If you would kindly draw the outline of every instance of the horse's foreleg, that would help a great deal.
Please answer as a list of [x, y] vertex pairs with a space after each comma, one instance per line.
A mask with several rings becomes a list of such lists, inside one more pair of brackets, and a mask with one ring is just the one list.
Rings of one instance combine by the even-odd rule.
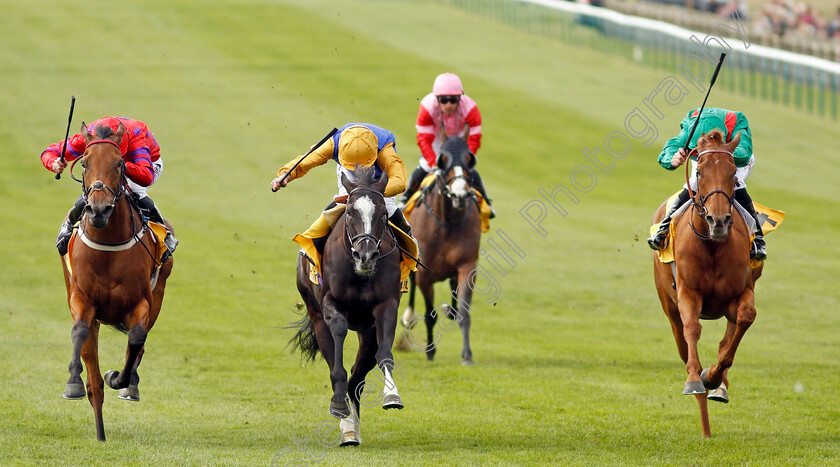
[[714, 388], [718, 387], [724, 379], [726, 373], [733, 363], [735, 354], [742, 338], [755, 319], [756, 315], [756, 310], [754, 306], [754, 294], [751, 289], [747, 289], [741, 296], [738, 301], [734, 323], [730, 320], [727, 325], [726, 335], [720, 345], [718, 355], [718, 365], [712, 367], [707, 370], [704, 380], [707, 384], [707, 387]]
[[[367, 329], [358, 332], [359, 344], [356, 360], [351, 370], [348, 388], [348, 395], [355, 408], [357, 413], [360, 414], [360, 403], [363, 393], [366, 389], [368, 382], [365, 378], [368, 373], [376, 366], [376, 354], [378, 347], [375, 327], [372, 326]], [[369, 397], [365, 398], [372, 403], [365, 403], [366, 408], [375, 405], [376, 395], [365, 394]]]
[[683, 334], [686, 344], [688, 357], [686, 363], [686, 370], [688, 375], [683, 392], [684, 395], [698, 394], [705, 394], [706, 390], [701, 380], [700, 373], [702, 368], [699, 359], [699, 355], [697, 350], [697, 346], [701, 333], [702, 327], [699, 320], [701, 304], [701, 299], [691, 291], [678, 286], [678, 307], [681, 320], [683, 324]]
[[73, 345], [73, 351], [71, 361], [69, 367], [70, 376], [63, 394], [61, 395], [66, 399], [82, 399], [85, 395], [85, 389], [84, 384], [80, 376], [82, 370], [81, 355], [82, 347], [89, 335], [90, 329], [87, 322], [83, 320], [77, 320], [74, 325], [71, 332], [71, 338]]
[[343, 364], [343, 346], [348, 330], [348, 321], [333, 305], [329, 303], [328, 297], [325, 297], [323, 307], [328, 327], [334, 343], [334, 363], [331, 369], [330, 376], [331, 381], [334, 391], [330, 406], [330, 414], [337, 418], [344, 418], [350, 416], [350, 409], [347, 403], [348, 386], [347, 373]]
[[375, 322], [377, 350], [375, 355], [376, 361], [383, 373], [383, 409], [389, 409], [393, 408], [402, 409], [403, 404], [393, 379], [393, 371], [395, 364], [393, 357], [392, 350], [396, 326], [396, 319], [398, 303], [395, 299], [379, 304], [373, 311]]
[[436, 342], [434, 334], [434, 327], [437, 320], [437, 315], [434, 311], [434, 284], [429, 281], [423, 281], [418, 283], [421, 292], [424, 298], [425, 306], [425, 311], [424, 320], [426, 325], [427, 335], [427, 345], [425, 349], [427, 358], [429, 361], [433, 361], [436, 351]]
[[[144, 345], [137, 356], [131, 371], [131, 375], [130, 382], [128, 387], [120, 390], [118, 394], [119, 399], [137, 402], [140, 400], [139, 395], [139, 377], [138, 368], [142, 360], [144, 353]], [[127, 361], [129, 357], [127, 350]]]
[[469, 333], [471, 325], [471, 313], [472, 287], [469, 286], [469, 275], [475, 268], [463, 268], [459, 271], [458, 280], [458, 284], [453, 287], [452, 291], [453, 301], [458, 304], [455, 312], [462, 334], [463, 339], [462, 356], [462, 365], [473, 365], [472, 354], [469, 337]]
[[104, 388], [103, 379], [100, 373], [98, 350], [98, 343], [99, 325], [98, 321], [93, 321], [89, 329], [88, 337], [81, 349], [81, 356], [84, 361], [87, 373], [87, 389], [89, 401], [93, 409], [94, 414], [97, 438], [100, 441], [105, 441], [104, 423], [103, 421], [102, 408], [104, 400]]
[[148, 328], [150, 305], [148, 301], [142, 300], [127, 318], [127, 324], [130, 329], [128, 337], [128, 344], [125, 364], [123, 370], [119, 372], [112, 370], [106, 371], [105, 380], [109, 387], [113, 389], [123, 389], [128, 387], [130, 383], [133, 369], [138, 356], [145, 343], [148, 333]]

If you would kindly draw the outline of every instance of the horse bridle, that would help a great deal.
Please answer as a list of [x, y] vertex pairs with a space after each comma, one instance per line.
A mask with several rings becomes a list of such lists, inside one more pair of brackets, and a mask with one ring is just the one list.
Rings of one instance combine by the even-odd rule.
[[[688, 164], [686, 164], [686, 182], [693, 207], [700, 217], [704, 217], [708, 214], [705, 204], [712, 195], [719, 193], [726, 197], [729, 203], [730, 225], [733, 221], [731, 215], [734, 204], [734, 198], [726, 193], [724, 190], [712, 190], [704, 196], [699, 193], [699, 179], [698, 182], [698, 190], [695, 194], [691, 188], [690, 180], [688, 176]], [[699, 168], [700, 159], [703, 155], [711, 153], [722, 153], [727, 154], [734, 159], [734, 154], [729, 151], [721, 149], [709, 149], [698, 153], [696, 157], [697, 163]], [[695, 235], [699, 238], [706, 240], [712, 237], [698, 232], [692, 223], [689, 223]], [[696, 148], [691, 151], [696, 151]]]
[[[81, 180], [75, 178], [72, 173], [73, 167], [77, 161], [83, 160], [85, 156], [76, 159], [71, 167], [71, 177], [83, 184], [83, 198], [87, 205], [89, 196], [94, 192], [99, 191], [106, 191], [112, 195], [112, 200], [109, 206], [114, 209], [115, 205], [128, 191], [127, 180], [125, 174], [126, 164], [124, 159], [120, 158], [120, 186], [116, 190], [105, 184], [101, 180], [97, 180], [89, 187], [86, 186], [83, 175]], [[144, 235], [147, 227], [143, 224], [138, 231], [134, 218], [133, 213], [130, 217], [132, 225], [132, 235], [129, 239], [119, 242], [105, 242], [91, 238], [86, 234], [85, 223], [81, 224], [80, 229], [86, 243], [89, 241], [97, 245], [103, 246], [106, 251], [119, 251], [129, 248], [135, 243], [140, 242], [140, 236]], [[120, 145], [113, 141], [105, 139], [90, 141], [92, 142], [86, 144], [85, 151], [92, 145], [103, 143], [111, 144], [120, 149]], [[142, 244], [152, 258], [156, 265], [159, 265], [156, 258], [145, 244]], [[134, 209], [139, 209], [131, 203]]]
[[435, 173], [437, 181], [440, 185], [440, 192], [450, 201], [454, 196], [450, 190], [450, 186], [455, 180], [460, 179], [464, 180], [468, 186], [471, 186], [470, 180], [466, 174], [469, 172], [462, 167], [456, 165], [453, 170], [461, 168], [461, 173], [456, 172], [451, 178], [445, 178], [443, 170], [436, 168]]
[[[356, 245], [364, 240], [374, 244], [377, 252], [380, 249], [382, 238], [376, 236], [371, 233], [363, 233], [351, 236], [349, 223], [345, 221], [345, 230], [344, 243], [345, 249], [352, 257], [354, 252], [357, 252]], [[348, 205], [349, 207], [351, 197], [358, 192], [365, 192], [375, 194], [382, 198], [384, 204], [385, 197], [381, 192], [367, 187], [358, 187], [349, 192], [348, 198]], [[378, 258], [386, 257], [397, 248], [397, 241], [393, 234], [387, 226], [387, 211], [386, 209], [385, 220], [386, 224], [385, 229], [391, 235], [394, 245], [392, 249]]]

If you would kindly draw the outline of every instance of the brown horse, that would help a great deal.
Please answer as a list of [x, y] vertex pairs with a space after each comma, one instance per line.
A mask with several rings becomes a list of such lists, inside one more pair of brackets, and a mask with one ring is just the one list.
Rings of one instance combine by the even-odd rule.
[[[324, 247], [322, 285], [315, 285], [310, 279], [310, 262], [301, 252], [297, 264], [297, 286], [309, 314], [298, 324], [299, 330], [290, 342], [311, 360], [320, 351], [328, 364], [333, 391], [329, 411], [332, 416], [340, 419], [341, 446], [361, 444], [359, 410], [362, 393], [371, 383], [364, 378], [377, 364], [383, 372], [383, 409], [403, 409], [403, 404], [393, 380], [394, 362], [392, 353], [400, 295], [400, 252], [393, 233], [388, 225], [387, 211], [383, 194], [388, 181], [386, 172], [376, 181], [374, 168], [356, 168], [357, 181], [351, 183], [343, 173], [341, 182], [349, 193], [345, 211], [336, 224]], [[344, 342], [349, 329], [356, 331], [359, 341], [357, 356], [348, 381], [343, 354]], [[373, 397], [366, 394], [367, 402]]]
[[[462, 332], [463, 342], [461, 357], [464, 365], [473, 365], [469, 336], [471, 322], [470, 309], [472, 294], [470, 275], [475, 271], [480, 249], [481, 223], [479, 204], [472, 191], [469, 173], [476, 162], [463, 136], [451, 136], [442, 143], [435, 170], [436, 182], [425, 189], [411, 214], [410, 221], [413, 233], [419, 244], [420, 257], [427, 267], [417, 270], [411, 281], [409, 304], [402, 318], [408, 334], [415, 320], [413, 311], [415, 283], [419, 287], [425, 302], [425, 320], [427, 332], [427, 344], [425, 349], [428, 360], [433, 360], [436, 350], [437, 341], [434, 334], [434, 328], [439, 312], [457, 321]], [[434, 284], [448, 279], [452, 293], [452, 304], [434, 308]], [[463, 134], [468, 134], [468, 127]]]
[[[707, 389], [712, 390], [708, 395], [709, 399], [727, 402], [728, 370], [731, 366], [738, 346], [745, 333], [755, 319], [754, 286], [762, 271], [763, 263], [757, 268], [751, 268], [750, 252], [750, 232], [747, 224], [737, 212], [733, 215], [734, 176], [736, 168], [732, 153], [740, 141], [740, 133], [729, 143], [725, 143], [721, 132], [713, 131], [708, 135], [702, 135], [698, 141], [697, 150], [698, 191], [687, 208], [675, 215], [673, 220], [675, 267], [661, 262], [654, 255], [654, 278], [660, 302], [670, 321], [680, 356], [686, 364], [687, 377], [683, 394], [696, 396], [700, 407], [702, 431], [705, 437], [711, 437], [707, 407]], [[727, 318], [727, 328], [719, 346], [716, 365], [703, 369], [699, 361], [697, 345], [701, 332], [700, 319], [716, 319]], [[654, 222], [659, 222], [663, 217], [666, 207], [664, 202], [655, 213]]]
[[84, 360], [87, 373], [86, 391], [94, 411], [97, 439], [105, 442], [102, 409], [104, 394], [98, 359], [98, 338], [100, 322], [128, 333], [128, 346], [125, 365], [121, 373], [113, 370], [106, 372], [104, 381], [113, 389], [120, 389], [119, 398], [128, 400], [139, 401], [137, 369], [143, 356], [145, 340], [159, 314], [166, 282], [173, 265], [171, 257], [156, 271], [157, 262], [152, 253], [158, 249], [154, 236], [131, 201], [125, 177], [125, 162], [121, 155], [119, 143], [125, 130], [121, 123], [116, 133], [104, 125], [97, 126], [91, 135], [83, 122], [81, 131], [87, 145], [81, 160], [84, 170], [82, 179], [86, 208], [72, 246], [62, 263], [70, 310], [74, 323], [72, 331], [73, 355], [69, 366], [70, 376], [62, 397], [68, 399], [82, 399], [86, 392], [80, 376], [82, 369], [80, 358]]

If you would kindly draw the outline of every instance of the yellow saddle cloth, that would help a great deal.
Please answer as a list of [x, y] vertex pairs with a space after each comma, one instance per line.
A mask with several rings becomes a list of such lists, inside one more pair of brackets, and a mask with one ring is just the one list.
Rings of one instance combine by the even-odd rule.
[[[166, 227], [158, 223], [152, 221], [148, 221], [148, 225], [154, 234], [153, 240], [156, 245], [156, 251], [154, 251], [156, 261], [159, 264], [162, 257], [166, 249], [164, 242], [167, 232]], [[71, 255], [69, 254], [73, 249], [75, 243], [79, 235], [79, 231], [77, 229], [68, 241], [68, 253], [61, 257], [67, 267], [69, 273], [72, 277], [72, 270]]]
[[[772, 209], [754, 201], [753, 202], [754, 207], [759, 218], [762, 222], [761, 229], [765, 236], [777, 228], [785, 218], [785, 212]], [[674, 222], [676, 219], [672, 218], [671, 224], [664, 248], [658, 251], [657, 255], [660, 261], [664, 263], [670, 263], [675, 260], [673, 247], [674, 243]], [[666, 206], [671, 206], [680, 192], [679, 190], [666, 200]], [[650, 234], [652, 238], [659, 228], [658, 222], [650, 227]], [[762, 261], [755, 260], [751, 260], [752, 269], [758, 267]], [[754, 237], [754, 232], [751, 236], [751, 242]], [[747, 221], [749, 225], [752, 222]]]
[[[403, 211], [406, 218], [410, 221], [411, 214], [416, 206], [418, 200], [423, 193], [425, 188], [434, 183], [436, 178], [434, 174], [430, 173], [424, 178], [416, 192], [408, 200]], [[490, 207], [480, 192], [479, 192], [473, 188], [472, 190], [479, 202], [479, 206], [481, 221], [481, 229], [483, 233], [489, 231], [489, 223], [491, 212]]]
[[[321, 257], [313, 242], [312, 238], [323, 238], [333, 231], [322, 215], [304, 234], [296, 234], [292, 240], [299, 245], [310, 261], [310, 279], [313, 283], [321, 285]], [[415, 239], [404, 232], [389, 221], [392, 230], [401, 249], [406, 251], [408, 255], [401, 253], [401, 281], [405, 280], [411, 272], [416, 270], [417, 262], [414, 258], [419, 258], [419, 247]], [[343, 204], [338, 204], [336, 208], [329, 211], [333, 215], [342, 213], [347, 207]]]

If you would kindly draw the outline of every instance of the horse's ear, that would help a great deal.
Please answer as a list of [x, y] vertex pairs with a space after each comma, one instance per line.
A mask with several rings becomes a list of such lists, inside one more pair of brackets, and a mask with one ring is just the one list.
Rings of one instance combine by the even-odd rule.
[[342, 169], [341, 176], [341, 183], [344, 187], [345, 189], [348, 193], [352, 191], [357, 187], [357, 185], [350, 181], [345, 174], [343, 170]]
[[467, 140], [469, 136], [470, 126], [467, 124], [465, 124], [465, 127], [463, 132], [461, 136], [463, 138], [461, 139]]
[[473, 169], [475, 166], [477, 161], [475, 156], [472, 152], [468, 152], [465, 157], [467, 166], [469, 169]]
[[706, 133], [702, 133], [700, 137], [698, 138], [697, 143], [697, 148], [699, 148], [702, 146], [706, 147], [709, 143], [709, 138], [708, 138]]
[[115, 136], [118, 142], [121, 141], [123, 136], [125, 132], [125, 128], [122, 122], [120, 120], [119, 126], [116, 133], [115, 132]]
[[388, 177], [387, 172], [383, 171], [378, 181], [373, 184], [372, 188], [379, 192], [384, 194], [388, 181]]
[[83, 121], [81, 124], [80, 134], [82, 135], [86, 143], [86, 144], [93, 140], [93, 136], [88, 130], [86, 123]]
[[734, 151], [740, 143], [741, 137], [741, 132], [738, 132], [735, 136], [730, 142], [725, 145], [725, 148], [730, 152], [734, 152]]

